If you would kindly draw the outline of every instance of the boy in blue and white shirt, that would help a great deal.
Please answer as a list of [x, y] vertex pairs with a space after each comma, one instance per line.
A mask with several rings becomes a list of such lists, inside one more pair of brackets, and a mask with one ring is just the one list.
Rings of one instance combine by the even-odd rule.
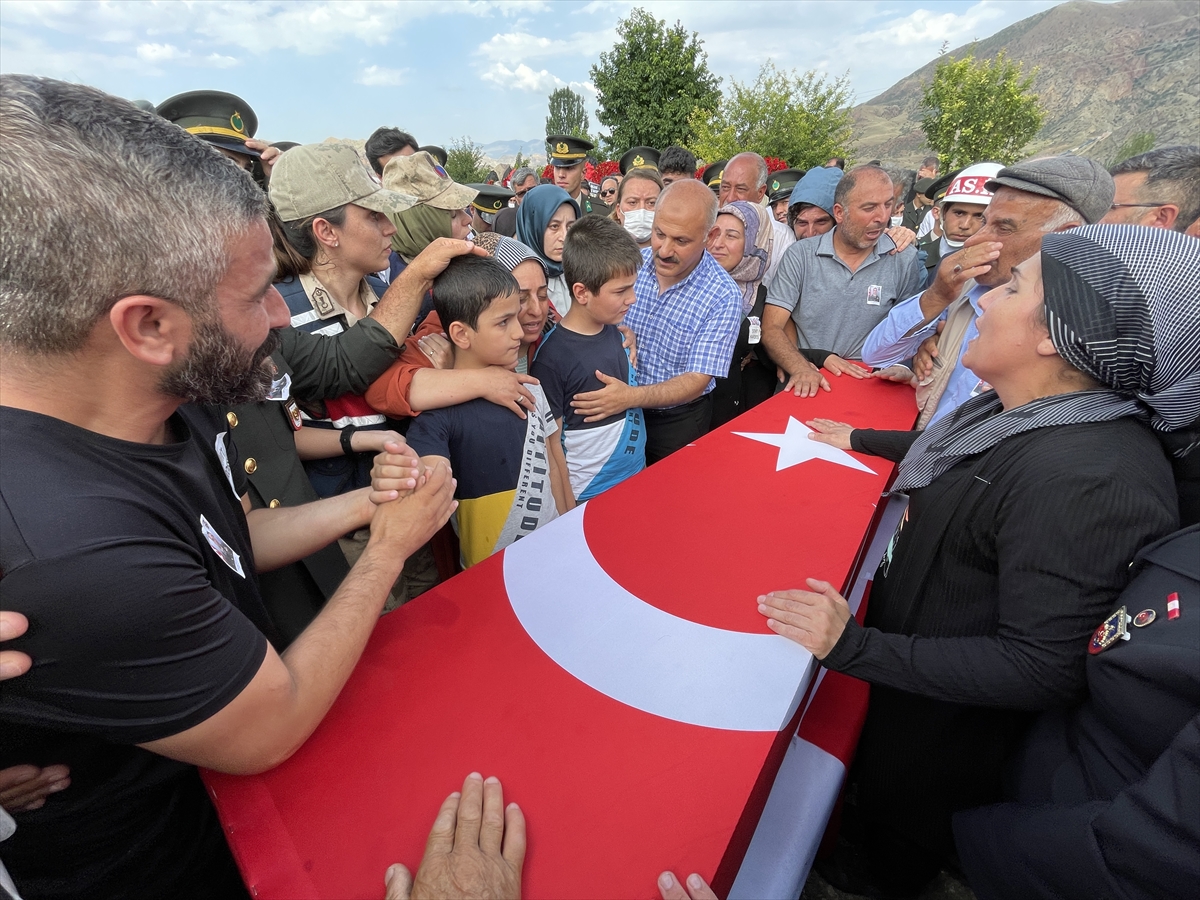
[[623, 344], [623, 336], [617, 327], [635, 300], [634, 285], [643, 260], [635, 242], [620, 225], [610, 219], [592, 216], [581, 219], [568, 231], [563, 250], [564, 276], [572, 294], [572, 306], [556, 328], [543, 339], [529, 373], [538, 379], [560, 429], [572, 491], [577, 502], [583, 502], [645, 468], [645, 424], [640, 406], [606, 417], [584, 417], [570, 405], [577, 394], [598, 390], [614, 380], [636, 387], [636, 373]]

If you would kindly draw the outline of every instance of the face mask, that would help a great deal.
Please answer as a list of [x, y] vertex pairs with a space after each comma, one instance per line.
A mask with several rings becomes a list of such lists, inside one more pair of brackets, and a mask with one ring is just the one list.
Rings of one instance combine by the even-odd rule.
[[643, 243], [650, 237], [654, 214], [654, 210], [642, 209], [622, 212], [624, 228], [638, 243]]
[[898, 227], [902, 225], [903, 219], [903, 215], [898, 215], [890, 217], [890, 223], [892, 227]]
[[953, 241], [943, 235], [943, 238], [947, 246], [956, 250], [961, 248], [965, 245], [965, 241], [963, 242], [959, 242]]

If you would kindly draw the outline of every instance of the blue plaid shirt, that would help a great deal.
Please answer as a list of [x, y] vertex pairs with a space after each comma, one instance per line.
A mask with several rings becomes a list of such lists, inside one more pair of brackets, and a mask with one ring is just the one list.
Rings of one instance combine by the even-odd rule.
[[[729, 275], [706, 250], [698, 265], [685, 279], [661, 293], [655, 272], [652, 249], [642, 250], [644, 262], [635, 284], [635, 302], [626, 313], [624, 324], [635, 332], [637, 339], [637, 375], [639, 385], [660, 383], [688, 372], [727, 377], [742, 318], [742, 293]], [[711, 378], [703, 393], [712, 391], [716, 384]]]

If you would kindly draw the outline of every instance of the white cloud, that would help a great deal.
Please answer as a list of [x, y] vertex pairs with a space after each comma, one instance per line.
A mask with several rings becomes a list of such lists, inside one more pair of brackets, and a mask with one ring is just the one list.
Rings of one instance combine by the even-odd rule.
[[361, 69], [357, 78], [355, 79], [356, 83], [368, 86], [399, 86], [405, 83], [410, 69], [395, 69], [387, 68], [376, 65], [372, 65]]
[[496, 34], [478, 47], [476, 53], [484, 58], [509, 64], [518, 63], [528, 60], [577, 55], [589, 55], [595, 46], [602, 46], [600, 38], [595, 34], [583, 32], [577, 33], [568, 38], [553, 38], [535, 35], [521, 31]]
[[502, 87], [532, 92], [547, 93], [568, 84], [545, 69], [537, 72], [522, 62], [513, 69], [509, 69], [503, 62], [496, 62], [480, 76], [483, 80], [492, 82]]
[[180, 59], [186, 55], [175, 46], [171, 44], [155, 43], [148, 43], [137, 46], [136, 53], [138, 58], [151, 63], [157, 63]]

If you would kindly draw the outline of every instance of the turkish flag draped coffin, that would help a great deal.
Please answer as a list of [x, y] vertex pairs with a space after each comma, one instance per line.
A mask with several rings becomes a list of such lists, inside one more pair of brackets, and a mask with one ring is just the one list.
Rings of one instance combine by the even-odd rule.
[[497, 776], [527, 816], [529, 840], [523, 890], [528, 897], [653, 897], [659, 871], [700, 872], [722, 892], [733, 881], [816, 668], [808, 652], [769, 631], [755, 607], [759, 593], [802, 586], [809, 575], [847, 586], [893, 468], [886, 460], [838, 451], [808, 439], [802, 421], [820, 416], [876, 428], [909, 428], [916, 416], [910, 388], [842, 377], [830, 392], [808, 400], [782, 394], [380, 620], [354, 673], [324, 722], [290, 761], [259, 777], [204, 774], [242, 872], [256, 898], [382, 898], [384, 870], [398, 860], [415, 869], [438, 806], [471, 770]]

